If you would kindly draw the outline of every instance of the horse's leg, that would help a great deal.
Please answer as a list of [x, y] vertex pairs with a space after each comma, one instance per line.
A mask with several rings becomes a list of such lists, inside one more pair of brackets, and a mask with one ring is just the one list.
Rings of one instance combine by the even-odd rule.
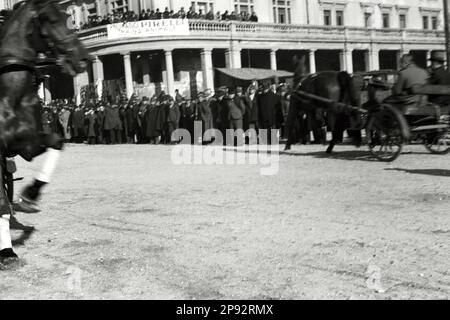
[[332, 133], [332, 140], [330, 142], [329, 146], [326, 151], [327, 154], [332, 154], [332, 153], [337, 142], [336, 137], [336, 133], [334, 130]]
[[0, 200], [1, 204], [0, 219], [0, 263], [3, 264], [9, 262], [8, 259], [16, 259], [17, 255], [13, 252], [10, 229], [11, 208], [10, 203], [5, 191], [3, 175], [3, 170], [5, 170], [1, 164], [0, 166]]
[[36, 174], [34, 179], [32, 183], [25, 187], [21, 194], [18, 203], [14, 206], [15, 211], [26, 213], [37, 213], [41, 211], [38, 206], [38, 202], [40, 198], [43, 187], [49, 184], [57, 165], [62, 151], [54, 148], [49, 148], [46, 154], [46, 158], [42, 167]]

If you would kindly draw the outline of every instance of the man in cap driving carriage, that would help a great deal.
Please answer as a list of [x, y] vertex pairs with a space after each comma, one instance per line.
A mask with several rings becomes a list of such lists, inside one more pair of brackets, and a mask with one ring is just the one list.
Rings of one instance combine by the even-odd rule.
[[[430, 85], [445, 85], [450, 86], [450, 74], [445, 68], [446, 57], [445, 52], [441, 51], [436, 51], [432, 53], [430, 60], [431, 62], [431, 75], [429, 81]], [[430, 102], [434, 103], [438, 105], [450, 105], [450, 96], [446, 95], [437, 95], [433, 96], [430, 96]]]

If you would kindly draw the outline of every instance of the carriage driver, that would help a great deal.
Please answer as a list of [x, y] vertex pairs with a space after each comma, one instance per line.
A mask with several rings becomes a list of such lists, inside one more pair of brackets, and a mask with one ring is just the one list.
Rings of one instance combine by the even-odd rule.
[[419, 103], [423, 97], [421, 95], [417, 95], [412, 92], [413, 87], [417, 86], [426, 85], [428, 82], [429, 75], [426, 70], [419, 67], [415, 64], [413, 56], [410, 54], [404, 54], [401, 59], [401, 69], [399, 73], [398, 81], [394, 86], [392, 90], [393, 95], [385, 100], [385, 104], [386, 103], [405, 106], [406, 105]]
[[[431, 76], [429, 81], [431, 85], [443, 85], [450, 86], [450, 73], [445, 69], [445, 65], [446, 57], [445, 52], [441, 51], [436, 51], [432, 53], [430, 60], [431, 62]], [[434, 103], [438, 105], [450, 105], [450, 96], [446, 95], [442, 95], [440, 96], [430, 96], [430, 102]]]

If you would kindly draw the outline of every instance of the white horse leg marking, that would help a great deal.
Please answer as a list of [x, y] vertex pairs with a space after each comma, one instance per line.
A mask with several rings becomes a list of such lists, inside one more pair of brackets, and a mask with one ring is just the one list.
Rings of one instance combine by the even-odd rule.
[[35, 178], [37, 180], [48, 184], [50, 181], [56, 168], [58, 162], [61, 155], [61, 151], [59, 150], [49, 148], [47, 152], [46, 158], [44, 162], [44, 164], [41, 170], [37, 174]]
[[12, 243], [10, 231], [10, 215], [5, 215], [1, 217], [0, 218], [0, 251], [6, 249], [12, 249]]

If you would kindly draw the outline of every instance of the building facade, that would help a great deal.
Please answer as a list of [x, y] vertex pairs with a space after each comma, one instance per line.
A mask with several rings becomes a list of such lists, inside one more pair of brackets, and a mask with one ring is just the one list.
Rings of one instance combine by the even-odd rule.
[[350, 72], [397, 68], [399, 57], [411, 51], [420, 65], [425, 66], [432, 51], [445, 50], [443, 0], [220, 0], [205, 0], [199, 1], [179, 0], [61, 0], [61, 5], [70, 17], [68, 23], [78, 29], [92, 17], [129, 11], [140, 12], [144, 10], [172, 10], [176, 12], [183, 7], [187, 12], [191, 6], [197, 12], [255, 12], [259, 19], [258, 23], [212, 20], [189, 20], [189, 34], [176, 36], [163, 34], [152, 37], [131, 37], [127, 39], [110, 40], [106, 26], [100, 26], [79, 31], [79, 35], [95, 59], [87, 72], [74, 79], [74, 93], [79, 99], [82, 88], [89, 84], [101, 84], [106, 81], [122, 80], [128, 94], [150, 95], [162, 89], [171, 94], [177, 89], [188, 95], [209, 88], [214, 89], [218, 84], [215, 75], [215, 68], [236, 68], [247, 67], [292, 70], [291, 59], [295, 53], [306, 55], [311, 72], [327, 70], [346, 70]]

